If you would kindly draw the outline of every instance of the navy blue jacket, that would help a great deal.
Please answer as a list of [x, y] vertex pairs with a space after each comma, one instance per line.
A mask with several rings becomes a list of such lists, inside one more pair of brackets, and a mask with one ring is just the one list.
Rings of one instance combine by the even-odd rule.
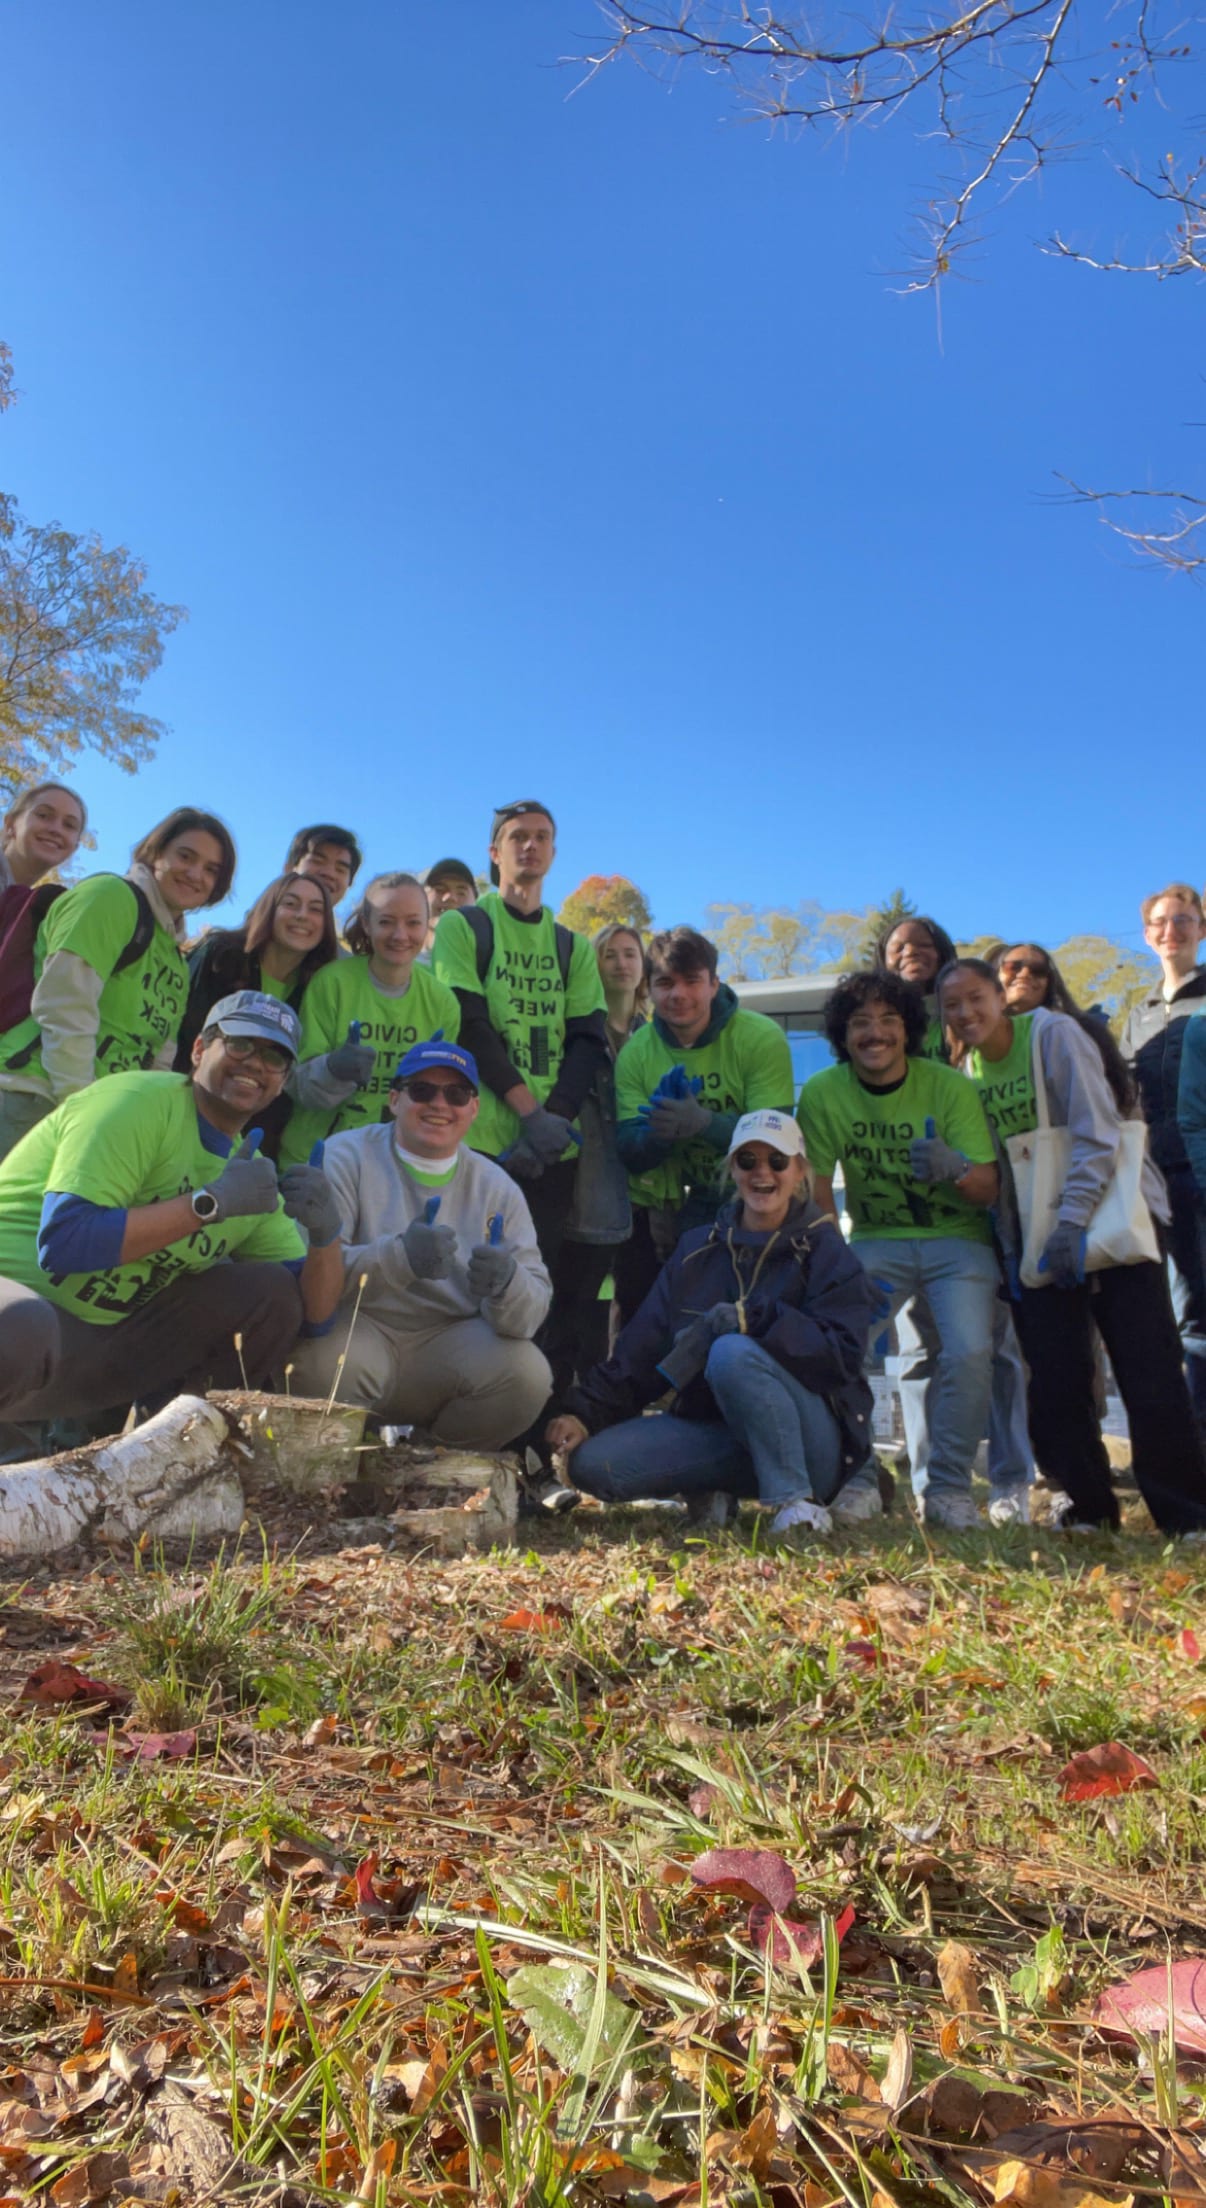
[[1124, 1059], [1132, 1066], [1138, 1081], [1143, 1115], [1149, 1126], [1149, 1151], [1166, 1178], [1184, 1176], [1188, 1182], [1190, 1165], [1178, 1120], [1178, 1099], [1181, 1059], [1188, 1017], [1201, 1016], [1206, 995], [1206, 965], [1186, 979], [1169, 1003], [1156, 991], [1128, 1013], [1120, 1044]]
[[[650, 1292], [621, 1333], [612, 1359], [595, 1367], [567, 1399], [565, 1407], [594, 1432], [635, 1416], [668, 1391], [658, 1367], [678, 1332], [715, 1305], [746, 1295], [747, 1330], [801, 1385], [827, 1400], [842, 1432], [843, 1481], [864, 1463], [871, 1449], [872, 1394], [862, 1371], [875, 1297], [862, 1266], [832, 1219], [810, 1200], [795, 1207], [775, 1237], [741, 1229], [738, 1202], [725, 1206], [712, 1226], [688, 1231], [670, 1257]], [[718, 1421], [722, 1415], [702, 1375], [678, 1399], [673, 1414], [688, 1419]], [[759, 1257], [772, 1240], [775, 1246], [751, 1291], [749, 1286]]]

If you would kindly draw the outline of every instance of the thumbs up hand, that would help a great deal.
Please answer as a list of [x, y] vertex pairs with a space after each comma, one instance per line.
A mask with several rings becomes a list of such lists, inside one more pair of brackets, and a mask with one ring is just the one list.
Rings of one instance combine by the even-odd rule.
[[323, 1169], [325, 1146], [320, 1140], [313, 1147], [308, 1163], [291, 1165], [281, 1174], [279, 1185], [285, 1212], [305, 1229], [311, 1249], [327, 1247], [341, 1234], [341, 1218], [335, 1192]]
[[399, 1238], [413, 1277], [419, 1280], [446, 1279], [452, 1272], [457, 1252], [456, 1236], [452, 1228], [435, 1223], [441, 1200], [437, 1194], [427, 1199], [422, 1218], [416, 1218]]
[[247, 1135], [237, 1151], [232, 1154], [216, 1179], [206, 1185], [219, 1207], [214, 1215], [217, 1220], [273, 1212], [277, 1207], [278, 1191], [276, 1169], [270, 1160], [257, 1155], [264, 1134], [258, 1127]]
[[910, 1145], [910, 1172], [915, 1179], [926, 1184], [952, 1183], [960, 1180], [970, 1169], [969, 1159], [937, 1135], [933, 1117], [926, 1119], [924, 1136], [915, 1138]]
[[361, 1022], [351, 1021], [345, 1042], [327, 1055], [326, 1063], [327, 1071], [334, 1079], [357, 1089], [365, 1088], [371, 1079], [376, 1065], [376, 1050], [370, 1045], [360, 1043]]
[[472, 1248], [467, 1267], [467, 1278], [470, 1294], [480, 1303], [502, 1295], [517, 1268], [514, 1254], [502, 1246], [503, 1222], [502, 1213], [497, 1213], [488, 1222], [487, 1239]]

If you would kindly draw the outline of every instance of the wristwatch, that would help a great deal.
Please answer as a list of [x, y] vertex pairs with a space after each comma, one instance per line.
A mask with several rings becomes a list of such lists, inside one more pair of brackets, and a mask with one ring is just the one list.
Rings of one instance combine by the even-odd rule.
[[218, 1217], [220, 1210], [219, 1200], [210, 1188], [202, 1187], [191, 1194], [191, 1206], [195, 1215], [200, 1221], [209, 1222]]

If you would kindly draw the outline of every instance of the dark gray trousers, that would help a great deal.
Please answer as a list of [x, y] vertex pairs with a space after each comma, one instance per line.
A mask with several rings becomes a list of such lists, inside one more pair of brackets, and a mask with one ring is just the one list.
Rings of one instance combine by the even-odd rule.
[[[154, 1410], [178, 1394], [244, 1386], [261, 1387], [287, 1360], [304, 1318], [298, 1280], [280, 1263], [251, 1261], [216, 1265], [209, 1270], [182, 1276], [135, 1313], [111, 1325], [92, 1324], [64, 1311], [17, 1282], [0, 1277], [0, 1419], [37, 1420], [90, 1416], [138, 1402]], [[233, 1341], [236, 1332], [242, 1337], [242, 1366]]]

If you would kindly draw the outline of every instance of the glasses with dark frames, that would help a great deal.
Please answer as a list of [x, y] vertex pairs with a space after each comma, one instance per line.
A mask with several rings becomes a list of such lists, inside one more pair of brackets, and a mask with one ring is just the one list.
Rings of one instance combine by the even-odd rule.
[[427, 1103], [443, 1096], [453, 1108], [464, 1108], [473, 1100], [475, 1092], [471, 1086], [460, 1081], [442, 1084], [416, 1077], [401, 1084], [406, 1093], [414, 1100], [420, 1103]]
[[291, 1053], [275, 1044], [248, 1037], [233, 1037], [222, 1034], [222, 1039], [227, 1055], [237, 1061], [248, 1061], [255, 1057], [263, 1065], [273, 1071], [289, 1070], [294, 1062]]
[[[742, 1150], [734, 1153], [733, 1162], [741, 1171], [750, 1172], [758, 1169], [761, 1162], [750, 1150]], [[787, 1171], [791, 1159], [776, 1151], [770, 1150], [765, 1162], [771, 1171], [777, 1175]]]

